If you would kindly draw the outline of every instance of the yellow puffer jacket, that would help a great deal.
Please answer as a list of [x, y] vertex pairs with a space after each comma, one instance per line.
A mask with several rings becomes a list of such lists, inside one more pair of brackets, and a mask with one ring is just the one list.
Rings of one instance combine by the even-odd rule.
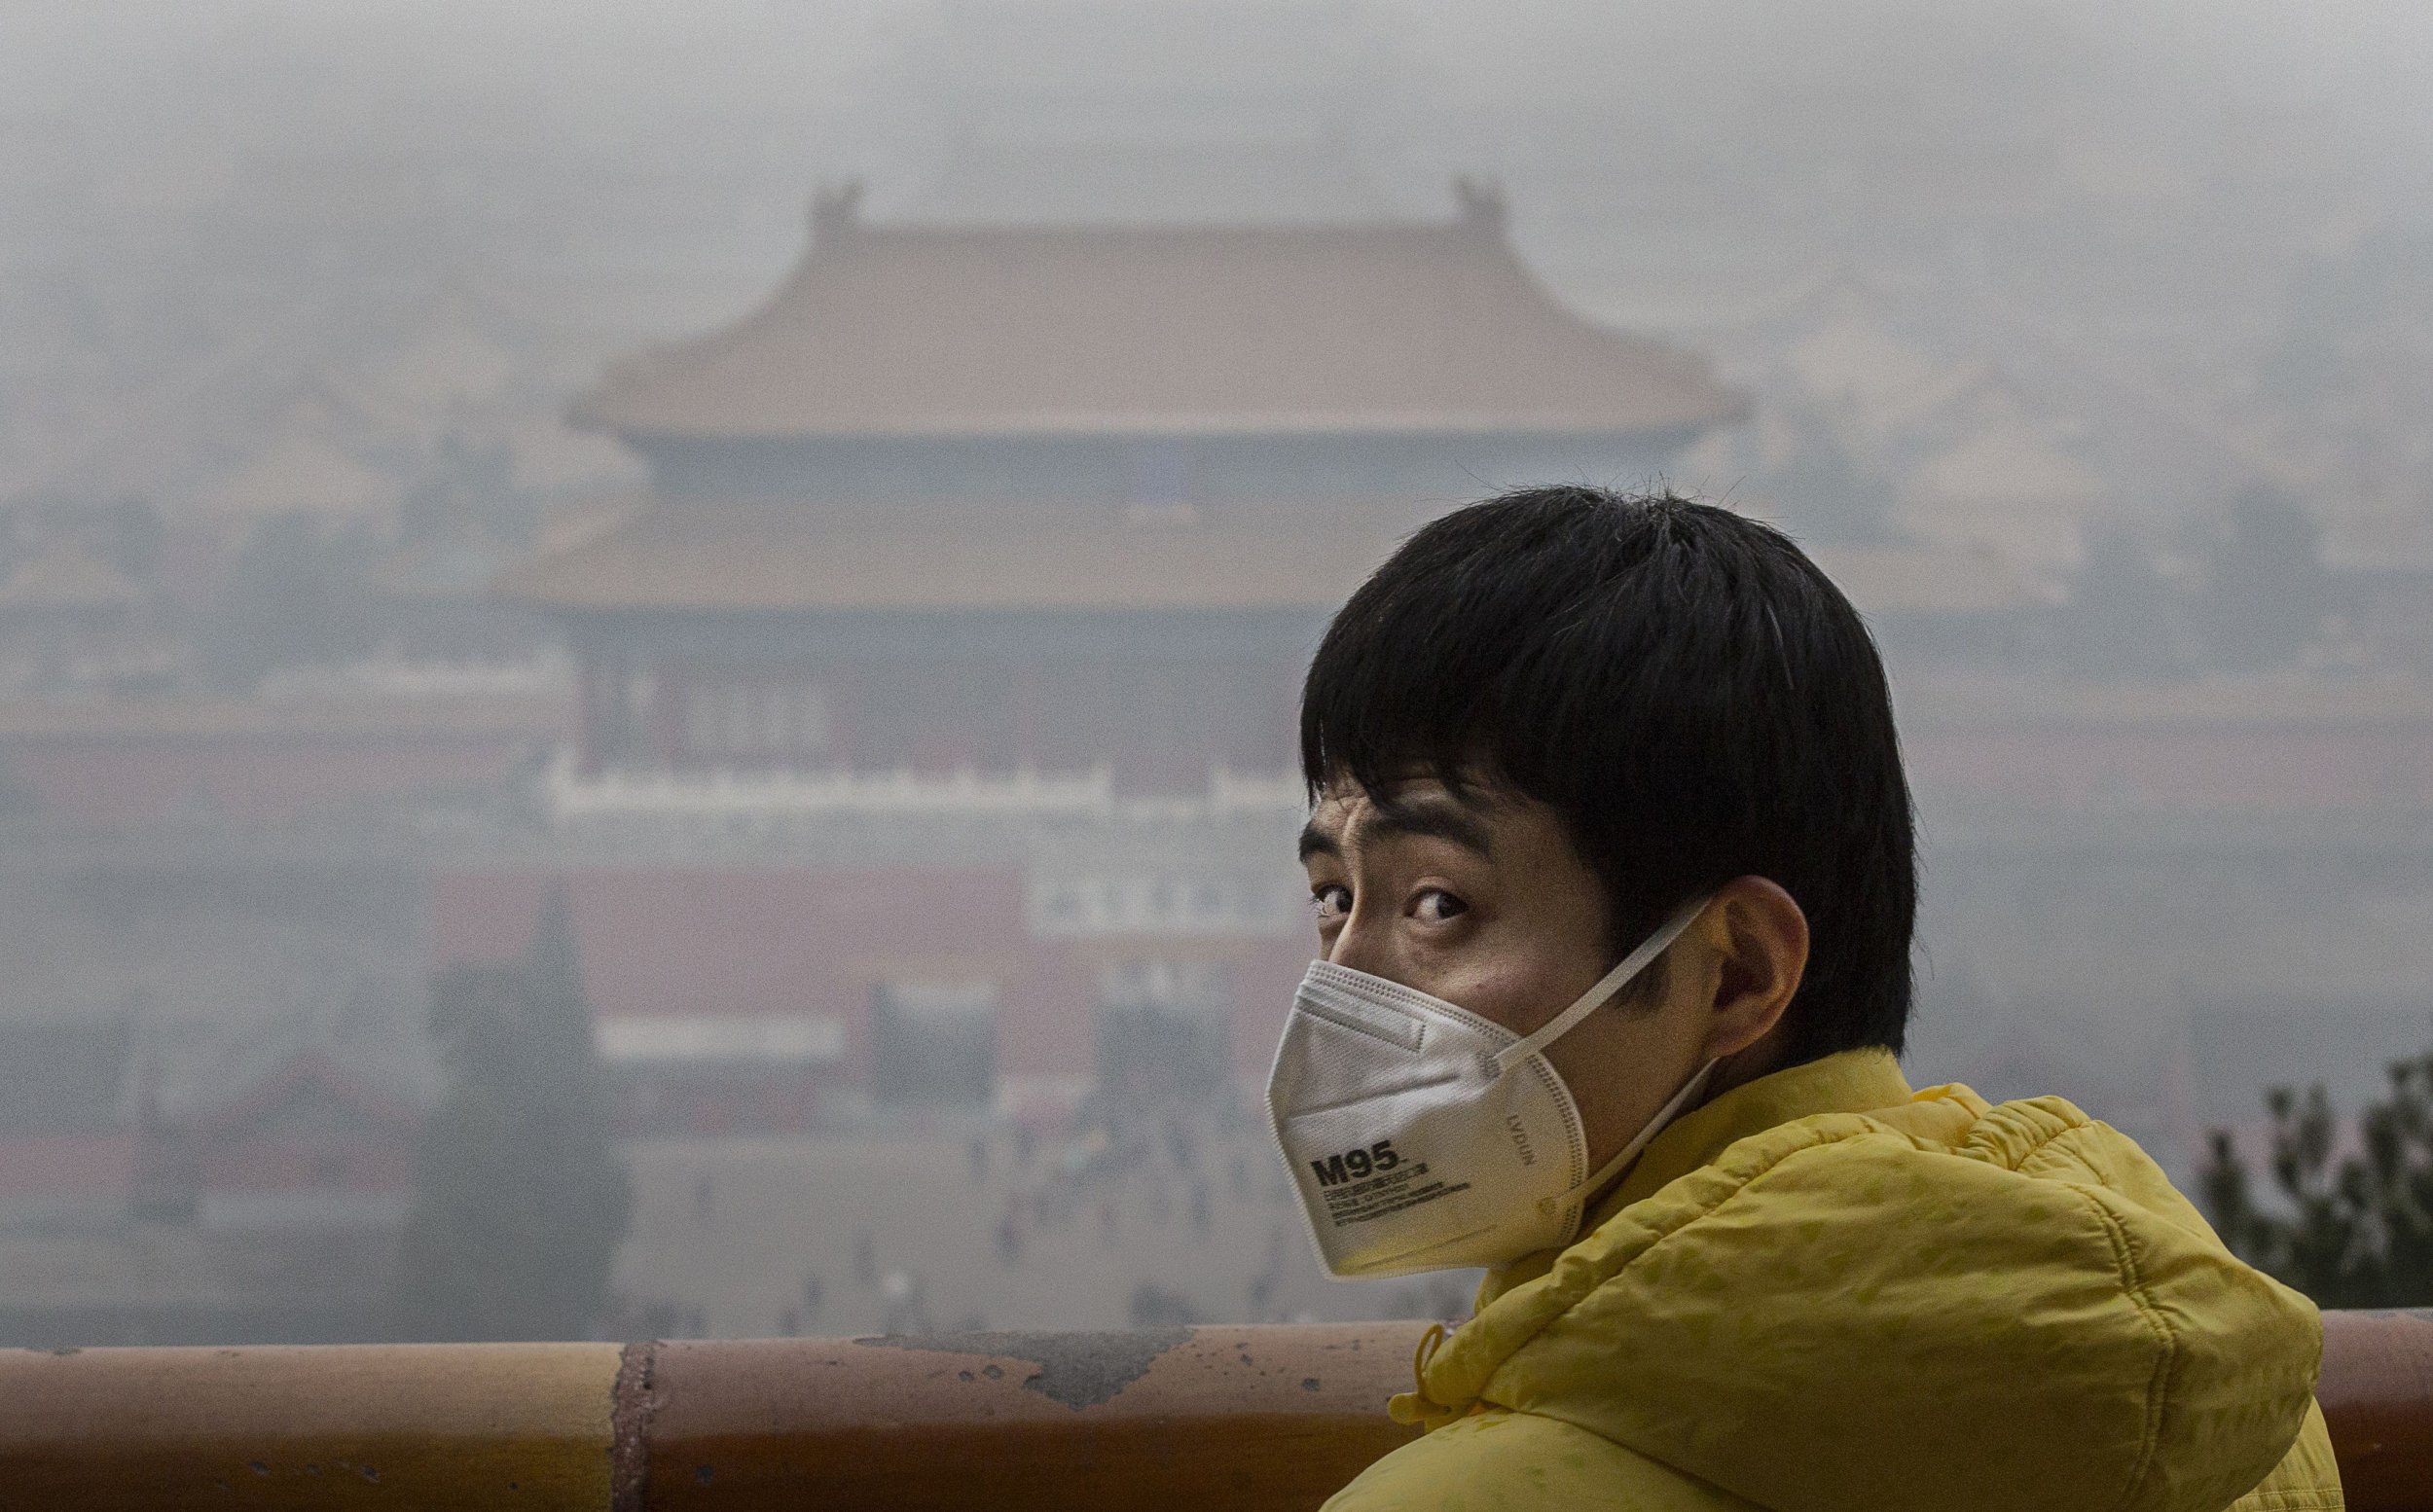
[[1395, 1415], [1432, 1430], [1375, 1464], [1328, 1503], [1330, 1511], [1620, 1508], [1638, 1512], [2316, 1512], [2342, 1506], [2329, 1441], [2312, 1394], [2321, 1353], [2321, 1320], [2308, 1301], [2235, 1260], [2135, 1143], [2057, 1098], [1992, 1105], [1957, 1085], [1911, 1094], [1889, 1054], [1852, 1051], [1726, 1092], [1661, 1134], [1581, 1240], [1489, 1276], [1477, 1315], [1422, 1359], [1417, 1391], [1394, 1400]]

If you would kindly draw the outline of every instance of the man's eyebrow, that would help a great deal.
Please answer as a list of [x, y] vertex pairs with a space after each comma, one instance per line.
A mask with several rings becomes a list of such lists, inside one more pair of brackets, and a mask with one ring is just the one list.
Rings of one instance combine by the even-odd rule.
[[1429, 837], [1446, 841], [1487, 858], [1492, 855], [1488, 827], [1468, 809], [1449, 799], [1431, 797], [1414, 801], [1375, 800], [1357, 825], [1363, 846], [1385, 838], [1399, 836]]
[[1340, 846], [1334, 836], [1320, 828], [1313, 817], [1300, 831], [1297, 847], [1298, 859], [1305, 864], [1314, 855], [1340, 856]]

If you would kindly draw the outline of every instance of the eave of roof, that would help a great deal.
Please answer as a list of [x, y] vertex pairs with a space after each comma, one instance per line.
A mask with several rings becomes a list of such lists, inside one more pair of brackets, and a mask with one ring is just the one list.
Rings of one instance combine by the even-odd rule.
[[[1372, 499], [1332, 502], [1158, 508], [1041, 501], [674, 502], [642, 509], [493, 580], [494, 594], [543, 610], [737, 612], [1283, 609], [1333, 609], [1411, 532], [1443, 507], [1424, 501]], [[1919, 548], [1841, 548], [1817, 551], [1817, 561], [1868, 614], [1998, 614], [2044, 608], [2051, 598], [1997, 557]]]
[[1407, 506], [1130, 515], [1110, 506], [838, 508], [786, 504], [680, 504], [645, 511], [597, 538], [503, 574], [493, 590], [506, 598], [546, 609], [746, 612], [1244, 609], [1328, 608], [1339, 603], [1424, 516]]
[[613, 423], [583, 403], [573, 412], [576, 422], [613, 430], [630, 442], [646, 447], [659, 440], [781, 441], [837, 438], [874, 439], [968, 440], [1009, 437], [1044, 439], [1118, 436], [1140, 438], [1364, 436], [1369, 437], [1626, 437], [1688, 440], [1711, 426], [1745, 419], [1750, 407], [1736, 392], [1726, 405], [1668, 423], [1615, 425], [1610, 416], [1549, 412], [1528, 415], [1443, 412], [1384, 414], [1317, 411], [1245, 411], [1227, 414], [1136, 413], [945, 414], [870, 421], [829, 429], [752, 429], [708, 423], [690, 427]]
[[1638, 435], [1697, 430], [1742, 416], [1744, 397], [1717, 382], [1703, 358], [1593, 324], [1556, 302], [1515, 257], [1498, 219], [1472, 214], [1439, 223], [1211, 228], [871, 226], [834, 221], [770, 303], [729, 329], [617, 364], [574, 411], [577, 421], [637, 439], [890, 436], [1489, 433]]

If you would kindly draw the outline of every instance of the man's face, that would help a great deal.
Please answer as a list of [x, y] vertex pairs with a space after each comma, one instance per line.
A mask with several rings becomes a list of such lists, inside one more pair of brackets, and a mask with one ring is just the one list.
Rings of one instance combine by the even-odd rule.
[[[1375, 794], [1345, 781], [1329, 787], [1314, 810], [1301, 840], [1324, 958], [1447, 1000], [1524, 1035], [1547, 1022], [1594, 985], [1630, 942], [1610, 940], [1603, 884], [1571, 844], [1553, 810], [1542, 803], [1491, 788], [1467, 787], [1459, 797], [1434, 778], [1415, 778]], [[1592, 1168], [1619, 1149], [1701, 1064], [1709, 1026], [1697, 992], [1712, 986], [1710, 972], [1674, 969], [1659, 999], [1597, 1012], [1548, 1047], [1545, 1053], [1577, 1099], [1588, 1132]]]

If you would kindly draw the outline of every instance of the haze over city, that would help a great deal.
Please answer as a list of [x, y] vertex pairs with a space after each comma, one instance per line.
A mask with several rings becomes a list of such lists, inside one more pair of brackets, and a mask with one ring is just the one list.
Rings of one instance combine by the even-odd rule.
[[[1783, 524], [1865, 612], [1888, 659], [1923, 831], [1914, 1081], [2073, 1097], [2190, 1179], [2216, 1127], [2262, 1154], [2267, 1086], [2317, 1082], [2354, 1110], [2433, 1026], [2433, 13], [2403, 0], [1711, 4], [701, 0], [697, 3], [0, 3], [0, 1341], [46, 1345], [451, 1337], [824, 1334], [1457, 1314], [1462, 1281], [1329, 1283], [1309, 1254], [1256, 1096], [1313, 936], [1291, 845], [1308, 801], [1293, 763], [1296, 681], [1327, 615], [1403, 533], [1459, 503], [1527, 482], [1674, 487]], [[452, 1292], [485, 1191], [527, 1195], [592, 1263]], [[532, 1067], [524, 1117], [565, 1137], [543, 1158], [474, 1129], [504, 1064]]]

